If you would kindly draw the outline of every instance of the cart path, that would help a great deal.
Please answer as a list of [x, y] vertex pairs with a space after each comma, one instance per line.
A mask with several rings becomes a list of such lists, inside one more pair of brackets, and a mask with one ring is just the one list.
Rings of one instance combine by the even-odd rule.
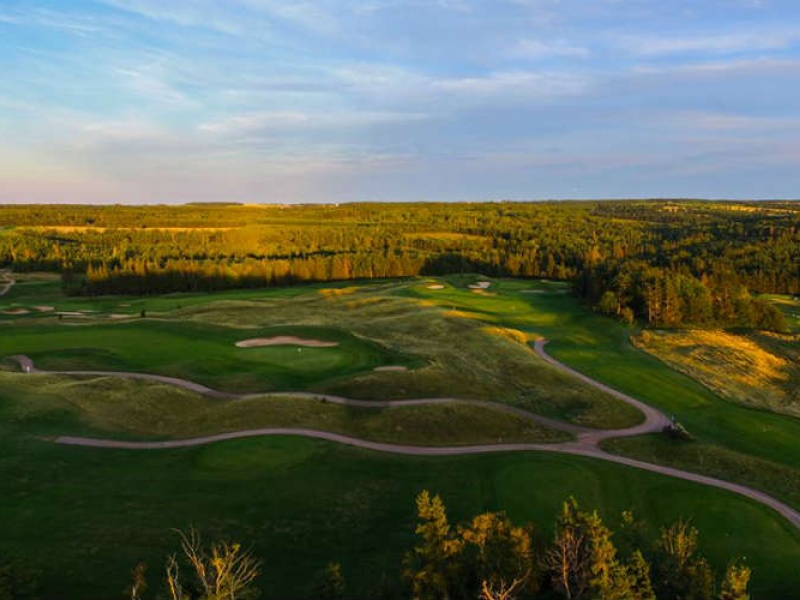
[[644, 421], [639, 425], [623, 430], [592, 430], [579, 435], [579, 441], [588, 445], [597, 446], [602, 440], [614, 437], [626, 437], [662, 431], [664, 427], [671, 424], [670, 419], [661, 411], [639, 400], [606, 385], [564, 364], [547, 354], [544, 348], [548, 340], [540, 339], [534, 342], [534, 350], [537, 355], [553, 367], [562, 372], [578, 379], [638, 409], [645, 417]]
[[[214, 399], [227, 400], [238, 400], [256, 398], [273, 398], [288, 397], [318, 400], [340, 405], [364, 408], [383, 408], [451, 404], [458, 404], [484, 407], [498, 410], [528, 419], [550, 429], [562, 431], [582, 438], [608, 432], [581, 426], [546, 417], [512, 405], [490, 401], [449, 397], [420, 398], [403, 400], [358, 400], [329, 394], [295, 391], [238, 394], [216, 390], [193, 381], [172, 377], [146, 373], [87, 370], [73, 371], [48, 371], [37, 369], [32, 359], [24, 355], [15, 355], [8, 357], [18, 362], [23, 371], [29, 374], [79, 376], [120, 377], [162, 383], [186, 389]], [[641, 424], [632, 429], [608, 430], [621, 436], [630, 435], [637, 435]]]
[[210, 444], [222, 441], [252, 437], [275, 436], [297, 436], [324, 440], [373, 451], [412, 456], [427, 457], [459, 456], [503, 452], [527, 452], [536, 451], [583, 456], [607, 461], [732, 492], [753, 500], [774, 510], [787, 519], [795, 528], [800, 529], [800, 512], [761, 491], [742, 485], [682, 470], [607, 453], [597, 447], [580, 443], [546, 444], [529, 444], [523, 443], [455, 446], [420, 446], [393, 444], [372, 441], [326, 431], [301, 428], [264, 428], [233, 432], [180, 440], [145, 442], [136, 442], [65, 436], [54, 439], [57, 444], [109, 449], [152, 450], [182, 448]]
[[602, 440], [615, 437], [631, 436], [660, 431], [670, 421], [663, 413], [645, 403], [596, 381], [549, 356], [544, 349], [547, 340], [537, 340], [534, 345], [534, 351], [551, 366], [605, 392], [642, 411], [645, 417], [641, 424], [625, 429], [591, 429], [547, 418], [516, 407], [494, 402], [453, 398], [427, 398], [391, 401], [374, 401], [358, 400], [329, 395], [299, 392], [256, 394], [239, 394], [217, 391], [192, 381], [153, 374], [98, 371], [56, 371], [50, 372], [38, 370], [30, 358], [23, 355], [12, 356], [26, 373], [83, 376], [115, 376], [153, 381], [178, 386], [216, 399], [241, 399], [257, 397], [301, 397], [322, 400], [337, 404], [367, 408], [377, 408], [454, 403], [478, 405], [502, 410], [525, 417], [548, 427], [577, 435], [577, 441], [551, 444], [529, 444], [525, 443], [451, 446], [418, 446], [383, 443], [326, 431], [301, 428], [265, 428], [230, 432], [187, 439], [143, 442], [62, 436], [53, 440], [58, 444], [108, 449], [153, 450], [189, 447], [242, 438], [268, 436], [298, 436], [329, 441], [374, 451], [415, 456], [455, 456], [502, 452], [518, 452], [537, 451], [590, 457], [729, 491], [753, 500], [776, 511], [800, 531], [800, 512], [759, 490], [743, 485], [691, 472], [608, 453], [598, 446]]

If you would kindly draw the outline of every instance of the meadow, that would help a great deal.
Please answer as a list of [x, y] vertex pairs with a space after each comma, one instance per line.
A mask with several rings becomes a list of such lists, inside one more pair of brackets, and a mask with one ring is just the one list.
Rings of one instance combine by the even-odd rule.
[[[431, 445], [513, 441], [559, 442], [567, 436], [491, 408], [453, 405], [368, 409], [338, 406], [308, 398], [257, 396], [219, 401], [167, 385], [101, 376], [25, 375], [7, 358], [0, 373], [0, 477], [6, 484], [0, 502], [4, 523], [0, 552], [41, 568], [45, 596], [68, 590], [87, 599], [120, 596], [134, 563], [146, 560], [153, 580], [176, 543], [170, 527], [200, 526], [207, 538], [228, 537], [249, 543], [266, 564], [259, 585], [266, 597], [307, 597], [328, 560], [340, 561], [355, 598], [398, 593], [398, 570], [403, 553], [413, 545], [414, 495], [426, 488], [443, 495], [454, 521], [483, 510], [507, 510], [514, 520], [539, 522], [546, 540], [559, 502], [571, 494], [614, 525], [621, 510], [633, 508], [654, 535], [660, 525], [687, 515], [702, 532], [701, 549], [720, 568], [733, 555], [745, 556], [754, 570], [753, 597], [783, 597], [795, 590], [792, 575], [800, 557], [800, 533], [767, 508], [729, 493], [588, 458], [541, 453], [513, 453], [457, 457], [400, 457], [294, 437], [257, 438], [168, 451], [103, 450], [55, 445], [51, 438], [69, 434], [121, 439], [172, 439], [259, 426], [306, 426], [382, 441]], [[604, 442], [610, 450], [753, 484], [799, 507], [800, 425], [792, 418], [733, 404], [629, 343], [638, 330], [593, 313], [572, 300], [564, 283], [494, 278], [486, 290], [467, 287], [482, 278], [470, 275], [151, 297], [65, 298], [51, 277], [24, 276], [0, 301], [0, 311], [27, 309], [27, 314], [0, 314], [0, 355], [29, 354], [40, 368], [146, 371], [192, 379], [229, 392], [307, 391], [378, 400], [441, 396], [497, 401], [572, 423], [607, 428], [630, 426], [642, 419], [638, 412], [596, 389], [549, 368], [529, 349], [531, 341], [546, 336], [550, 354], [595, 378], [677, 415], [698, 441], [682, 444], [657, 435]], [[296, 334], [339, 343], [328, 348], [236, 348], [238, 339]], [[379, 366], [404, 366], [406, 371], [374, 371]], [[38, 312], [35, 306], [54, 306], [54, 311]]]

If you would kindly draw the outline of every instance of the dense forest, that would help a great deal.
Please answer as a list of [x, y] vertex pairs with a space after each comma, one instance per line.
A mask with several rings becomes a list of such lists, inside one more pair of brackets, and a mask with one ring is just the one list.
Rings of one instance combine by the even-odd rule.
[[142, 206], [18, 205], [0, 206], [0, 265], [19, 271], [42, 270], [61, 272], [68, 294], [146, 294], [281, 285], [300, 282], [477, 272], [492, 276], [544, 278], [573, 281], [576, 295], [601, 310], [625, 320], [642, 319], [655, 326], [712, 325], [782, 329], [782, 316], [772, 306], [753, 298], [754, 293], [800, 294], [800, 202], [732, 202], [643, 200], [582, 202], [299, 205], [192, 204], [179, 206]]

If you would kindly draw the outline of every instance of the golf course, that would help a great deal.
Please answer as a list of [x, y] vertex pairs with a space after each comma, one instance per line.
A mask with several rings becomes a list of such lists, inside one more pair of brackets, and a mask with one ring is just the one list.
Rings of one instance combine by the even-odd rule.
[[[57, 280], [44, 274], [7, 274], [10, 284], [0, 300], [2, 453], [0, 475], [8, 485], [0, 503], [6, 524], [0, 551], [40, 568], [45, 596], [65, 587], [87, 597], [118, 596], [133, 565], [144, 560], [158, 570], [171, 546], [170, 528], [198, 526], [209, 536], [247, 540], [266, 564], [258, 583], [265, 597], [305, 597], [313, 591], [308, 576], [339, 560], [357, 597], [370, 597], [395, 584], [403, 552], [413, 543], [413, 497], [424, 488], [445, 496], [454, 519], [483, 510], [506, 510], [511, 517], [543, 524], [545, 539], [558, 503], [570, 494], [614, 523], [622, 510], [633, 510], [650, 531], [684, 516], [702, 531], [701, 550], [716, 565], [741, 555], [753, 569], [753, 596], [782, 597], [795, 589], [787, 575], [800, 558], [800, 423], [790, 417], [732, 401], [630, 342], [640, 330], [597, 314], [575, 302], [562, 282], [460, 275], [305, 285], [268, 289], [154, 296], [65, 297]], [[692, 441], [673, 440], [660, 432], [675, 417], [691, 433]], [[790, 300], [777, 298], [784, 311], [797, 310]]]

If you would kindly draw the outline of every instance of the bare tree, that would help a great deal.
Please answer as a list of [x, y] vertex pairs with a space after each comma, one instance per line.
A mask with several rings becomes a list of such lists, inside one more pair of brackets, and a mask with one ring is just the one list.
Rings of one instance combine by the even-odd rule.
[[486, 580], [482, 581], [480, 600], [514, 600], [517, 594], [525, 585], [526, 581], [530, 574], [528, 571], [524, 576], [515, 579], [509, 583], [503, 580], [495, 581], [491, 583]]
[[588, 588], [590, 574], [589, 570], [590, 564], [584, 535], [574, 527], [565, 527], [557, 533], [553, 546], [546, 555], [546, 565], [552, 573], [552, 579], [555, 589], [569, 600], [578, 600]]
[[[261, 563], [238, 543], [218, 542], [211, 545], [210, 552], [203, 547], [200, 533], [191, 527], [188, 534], [176, 529], [181, 541], [181, 549], [194, 574], [206, 600], [235, 600], [253, 591], [252, 584], [258, 575]], [[173, 600], [182, 600], [183, 590], [179, 578], [179, 565], [174, 555], [167, 560], [167, 583]]]

